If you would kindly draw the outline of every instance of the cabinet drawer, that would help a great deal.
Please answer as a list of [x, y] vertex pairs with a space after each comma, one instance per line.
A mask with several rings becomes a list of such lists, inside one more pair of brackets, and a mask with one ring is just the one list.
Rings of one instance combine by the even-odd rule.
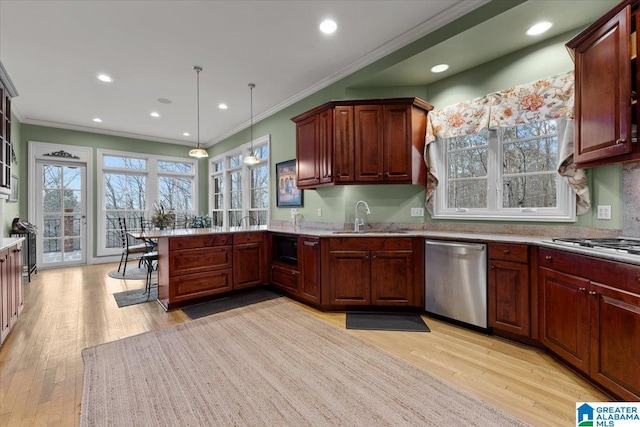
[[264, 237], [262, 232], [251, 232], [247, 233], [237, 233], [233, 234], [233, 244], [235, 245], [239, 244], [248, 243], [262, 242]]
[[231, 243], [231, 234], [218, 234], [216, 235], [211, 235], [191, 236], [185, 237], [169, 238], [169, 246], [170, 250], [174, 250], [198, 248], [221, 246], [227, 245]]
[[500, 260], [524, 263], [528, 262], [528, 245], [495, 243], [489, 243], [489, 259]]
[[232, 253], [231, 246], [222, 246], [220, 247], [214, 247], [203, 249], [189, 249], [174, 252], [170, 259], [170, 276], [175, 276], [227, 268], [232, 268]]
[[186, 275], [170, 279], [170, 288], [174, 290], [175, 294], [172, 300], [177, 301], [187, 300], [232, 290], [232, 269], [224, 269], [215, 271]]
[[291, 292], [296, 293], [299, 288], [299, 275], [298, 271], [276, 265], [273, 265], [271, 269], [271, 282], [275, 285], [283, 288]]

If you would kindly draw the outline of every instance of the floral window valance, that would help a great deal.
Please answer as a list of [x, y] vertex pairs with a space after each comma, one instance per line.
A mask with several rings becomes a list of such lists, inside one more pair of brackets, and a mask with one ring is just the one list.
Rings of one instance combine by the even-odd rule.
[[427, 124], [425, 158], [429, 171], [427, 179], [427, 208], [431, 207], [431, 198], [438, 182], [437, 176], [439, 167], [435, 154], [436, 150], [429, 146], [438, 139], [449, 138], [477, 133], [485, 129], [494, 129], [538, 122], [551, 119], [567, 119], [567, 130], [560, 140], [560, 156], [557, 173], [567, 178], [577, 197], [577, 211], [579, 215], [588, 212], [590, 208], [589, 192], [586, 177], [582, 170], [577, 170], [573, 161], [573, 141], [574, 75], [572, 71], [563, 74], [520, 85], [468, 101], [442, 108], [437, 108], [428, 113]]

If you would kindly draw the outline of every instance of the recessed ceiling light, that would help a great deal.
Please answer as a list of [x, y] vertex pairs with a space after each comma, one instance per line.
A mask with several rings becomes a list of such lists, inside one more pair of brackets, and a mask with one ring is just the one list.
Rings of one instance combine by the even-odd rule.
[[156, 100], [160, 103], [165, 104], [170, 104], [173, 102], [169, 99], [165, 98], [159, 98]]
[[99, 123], [103, 122], [102, 121], [102, 119], [95, 117], [97, 118], [93, 118], [93, 121]]
[[189, 132], [184, 132], [182, 135], [187, 137], [191, 135], [190, 134]]
[[541, 34], [545, 32], [551, 28], [553, 24], [550, 22], [539, 22], [532, 26], [527, 30], [526, 34], [532, 36]]
[[228, 108], [228, 106], [226, 104], [222, 103], [221, 102], [218, 106], [218, 108], [224, 110]]
[[431, 72], [436, 73], [440, 73], [445, 71], [449, 69], [449, 65], [447, 64], [440, 64], [433, 66], [430, 70]]
[[154, 111], [149, 114], [153, 117], [158, 118], [160, 117], [160, 114], [157, 112]]
[[322, 21], [322, 22], [319, 27], [322, 32], [326, 34], [330, 34], [334, 33], [337, 29], [337, 25], [335, 21], [329, 19]]
[[113, 78], [110, 76], [106, 74], [98, 74], [97, 78], [101, 81], [111, 83], [109, 82], [113, 82]]

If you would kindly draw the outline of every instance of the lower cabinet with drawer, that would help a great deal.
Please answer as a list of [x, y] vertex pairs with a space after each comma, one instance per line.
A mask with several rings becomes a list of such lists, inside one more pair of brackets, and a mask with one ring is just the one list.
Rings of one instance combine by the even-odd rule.
[[264, 284], [267, 276], [265, 271], [266, 261], [264, 237], [264, 232], [243, 232], [233, 234], [233, 271], [234, 275], [233, 286], [234, 289], [242, 289]]
[[640, 266], [586, 256], [548, 248], [540, 247], [538, 251], [538, 275], [540, 299], [540, 339], [547, 348], [593, 380], [622, 399], [632, 401], [640, 400], [640, 311]]
[[213, 235], [176, 237], [159, 239], [158, 246], [159, 258], [158, 275], [158, 299], [166, 309], [179, 306], [191, 300], [233, 290], [233, 261], [232, 238], [231, 234], [217, 234]]
[[497, 243], [489, 243], [489, 249], [488, 316], [489, 326], [493, 328], [495, 333], [505, 332], [509, 334], [526, 337], [531, 337], [531, 322], [532, 318], [531, 305], [531, 289], [529, 277], [529, 246], [525, 244]]

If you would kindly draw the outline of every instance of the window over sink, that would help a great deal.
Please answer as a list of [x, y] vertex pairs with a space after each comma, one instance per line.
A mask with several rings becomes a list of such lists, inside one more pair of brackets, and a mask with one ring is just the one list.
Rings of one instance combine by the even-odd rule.
[[446, 138], [439, 143], [438, 161], [441, 166], [440, 180], [434, 195], [434, 218], [495, 219], [573, 221], [575, 217], [575, 202], [567, 181], [557, 173], [559, 158], [559, 135], [563, 134], [568, 122], [564, 119], [552, 119], [538, 122], [494, 129], [485, 129], [478, 133]]

